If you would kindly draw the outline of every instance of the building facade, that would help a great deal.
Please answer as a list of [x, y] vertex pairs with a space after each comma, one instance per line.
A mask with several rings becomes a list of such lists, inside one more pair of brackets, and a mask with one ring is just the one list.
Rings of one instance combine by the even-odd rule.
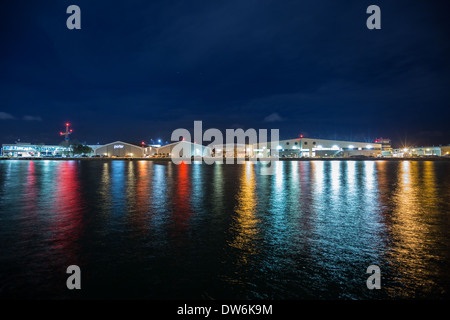
[[155, 148], [147, 146], [142, 146], [135, 144], [120, 141], [116, 141], [111, 143], [106, 144], [95, 149], [95, 155], [103, 157], [130, 157], [135, 158], [144, 157], [155, 153]]
[[64, 156], [69, 155], [72, 151], [71, 147], [67, 147], [58, 145], [37, 145], [29, 143], [17, 143], [13, 144], [2, 144], [2, 155], [6, 157], [53, 157]]
[[381, 143], [382, 151], [382, 156], [384, 157], [388, 157], [392, 156], [393, 152], [393, 149], [391, 145], [391, 140], [389, 139], [381, 138], [377, 138], [375, 141], [375, 143]]
[[441, 156], [450, 156], [450, 145], [446, 146], [442, 146], [440, 147], [441, 149]]
[[359, 156], [376, 157], [381, 156], [382, 147], [381, 143], [372, 143], [334, 140], [307, 138], [298, 138], [294, 139], [282, 140], [265, 144], [255, 144], [251, 146], [251, 153], [253, 157], [267, 157], [273, 155], [276, 150], [278, 153], [279, 157], [295, 158], [310, 157], [346, 157]]
[[193, 143], [186, 141], [180, 141], [162, 146], [156, 149], [156, 154], [160, 156], [167, 157], [194, 157], [192, 156], [198, 157], [205, 156], [209, 155], [211, 150], [209, 148], [202, 145]]
[[442, 147], [438, 146], [439, 147], [432, 146], [429, 147], [421, 147], [401, 148], [393, 149], [392, 153], [394, 157], [411, 157], [430, 156], [441, 156], [442, 154]]
[[252, 153], [251, 154], [252, 147], [251, 145], [241, 144], [217, 144], [212, 147], [212, 152], [215, 157], [223, 157], [238, 158], [242, 158], [249, 157]]

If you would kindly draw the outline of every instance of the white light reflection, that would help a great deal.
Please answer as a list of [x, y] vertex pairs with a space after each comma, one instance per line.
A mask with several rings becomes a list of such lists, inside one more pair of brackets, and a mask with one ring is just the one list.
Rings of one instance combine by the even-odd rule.
[[365, 187], [367, 195], [371, 192], [375, 191], [376, 176], [376, 170], [375, 165], [376, 165], [374, 161], [368, 161], [364, 162], [364, 175]]
[[201, 207], [203, 203], [204, 192], [203, 192], [205, 188], [204, 183], [205, 185], [205, 179], [202, 178], [202, 170], [203, 166], [201, 161], [194, 161], [192, 165], [192, 193], [191, 200], [193, 204], [194, 207]]
[[340, 171], [341, 161], [332, 161], [331, 164], [331, 181], [332, 193], [334, 198], [338, 198], [339, 191], [341, 182], [340, 180], [341, 176]]
[[348, 161], [346, 162], [347, 166], [347, 194], [350, 195], [354, 195], [356, 192], [356, 162], [354, 161]]

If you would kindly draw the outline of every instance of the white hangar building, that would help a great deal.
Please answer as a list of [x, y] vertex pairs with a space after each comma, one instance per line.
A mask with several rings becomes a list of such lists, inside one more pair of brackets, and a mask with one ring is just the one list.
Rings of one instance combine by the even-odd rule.
[[170, 144], [159, 147], [156, 152], [159, 155], [169, 157], [190, 157], [194, 156], [198, 157], [202, 156], [206, 156], [210, 154], [210, 151], [208, 147], [198, 144], [186, 141], [179, 141]]
[[382, 143], [374, 143], [347, 141], [305, 138], [299, 138], [295, 139], [292, 139], [269, 142], [265, 145], [253, 144], [251, 152], [254, 157], [259, 156], [266, 157], [271, 155], [274, 151], [278, 151], [279, 157], [290, 157], [294, 158], [305, 157], [342, 157], [361, 156], [376, 157], [381, 155], [382, 147]]
[[156, 148], [144, 145], [140, 145], [136, 144], [119, 141], [106, 144], [95, 149], [95, 155], [107, 157], [144, 157], [156, 153]]

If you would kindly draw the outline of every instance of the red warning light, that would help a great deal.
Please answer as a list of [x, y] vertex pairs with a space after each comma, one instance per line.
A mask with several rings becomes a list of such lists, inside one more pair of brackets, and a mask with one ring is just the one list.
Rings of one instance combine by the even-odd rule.
[[300, 138], [303, 138], [303, 135], [301, 133]]

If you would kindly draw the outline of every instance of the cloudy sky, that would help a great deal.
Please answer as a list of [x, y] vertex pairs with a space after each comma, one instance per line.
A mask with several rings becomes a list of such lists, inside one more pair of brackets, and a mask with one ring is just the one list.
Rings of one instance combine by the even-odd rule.
[[[62, 140], [58, 135], [67, 120], [73, 125], [73, 138], [91, 144], [121, 140], [137, 142], [160, 138], [169, 142], [172, 131], [178, 128], [193, 129], [193, 120], [202, 120], [205, 128], [279, 128], [281, 138], [293, 138], [303, 134], [310, 137], [371, 141], [378, 137], [392, 138], [394, 145], [450, 144], [450, 61], [450, 37], [449, 6], [440, 1], [258, 0], [158, 0], [96, 1], [18, 1], [1, 4], [0, 21], [0, 143], [11, 143], [17, 140], [32, 142], [58, 143]], [[70, 30], [66, 28], [67, 6], [75, 4], [81, 8], [81, 30]], [[368, 30], [366, 7], [376, 3], [381, 9], [381, 30]]]

